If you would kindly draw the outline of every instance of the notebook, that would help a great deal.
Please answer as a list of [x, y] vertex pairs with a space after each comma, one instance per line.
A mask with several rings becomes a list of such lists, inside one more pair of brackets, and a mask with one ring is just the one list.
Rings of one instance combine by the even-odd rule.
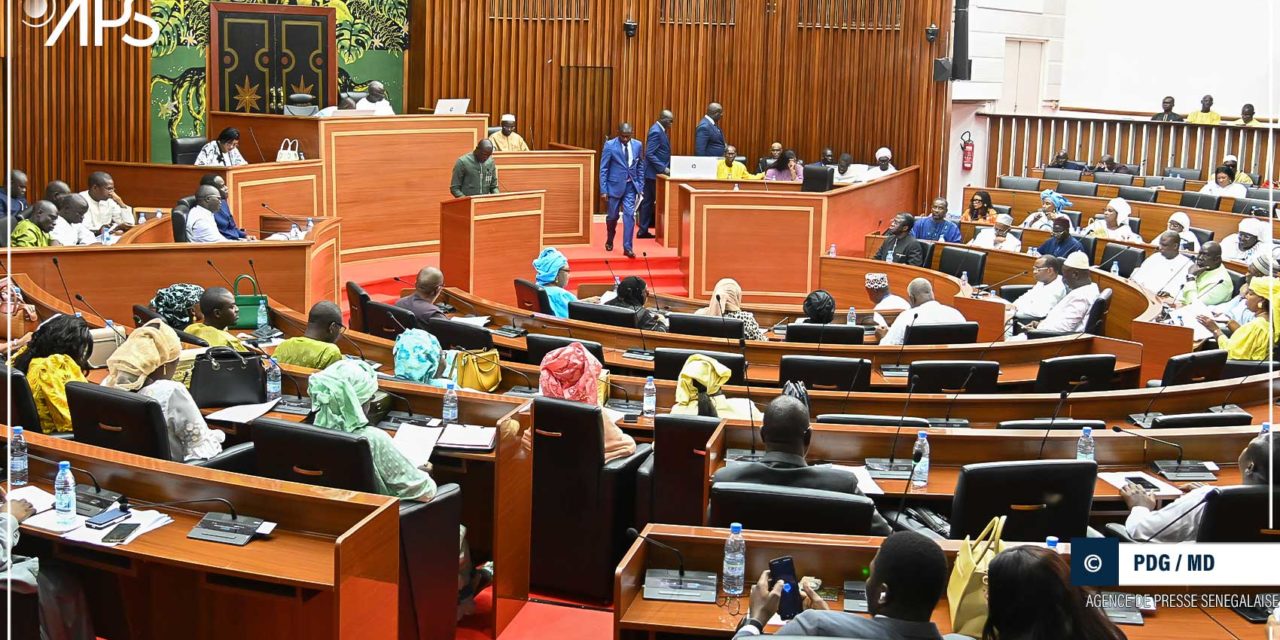
[[476, 425], [450, 424], [445, 427], [436, 444], [440, 447], [454, 449], [479, 450], [492, 450], [495, 446], [497, 427], [485, 427]]

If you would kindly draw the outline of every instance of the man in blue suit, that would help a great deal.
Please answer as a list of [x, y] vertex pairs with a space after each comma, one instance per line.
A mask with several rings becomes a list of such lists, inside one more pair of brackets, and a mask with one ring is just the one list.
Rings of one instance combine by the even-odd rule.
[[645, 142], [644, 185], [644, 197], [640, 208], [639, 231], [636, 238], [653, 238], [649, 231], [654, 225], [654, 204], [656, 193], [656, 176], [661, 175], [669, 175], [671, 151], [669, 136], [669, 130], [674, 121], [674, 114], [669, 110], [663, 110], [658, 119], [650, 128]]
[[709, 104], [705, 116], [698, 124], [695, 135], [695, 156], [712, 156], [719, 157], [724, 155], [726, 145], [723, 134], [718, 124], [723, 115], [723, 108], [718, 102]]
[[606, 251], [612, 251], [618, 216], [622, 216], [624, 223], [623, 250], [627, 258], [635, 258], [632, 246], [636, 197], [641, 194], [643, 173], [642, 162], [642, 146], [640, 142], [632, 139], [633, 133], [632, 126], [625, 122], [618, 127], [618, 136], [606, 142], [601, 155], [600, 168], [600, 189], [608, 198], [606, 225], [607, 230]]

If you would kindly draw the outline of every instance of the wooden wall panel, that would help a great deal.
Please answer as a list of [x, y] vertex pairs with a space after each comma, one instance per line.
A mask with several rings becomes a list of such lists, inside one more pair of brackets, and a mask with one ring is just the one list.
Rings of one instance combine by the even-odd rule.
[[[920, 205], [945, 182], [950, 106], [950, 84], [932, 81], [932, 59], [949, 55], [952, 0], [624, 0], [575, 0], [567, 2], [412, 0], [413, 38], [407, 81], [408, 110], [431, 106], [439, 98], [470, 97], [472, 111], [491, 114], [494, 125], [500, 113], [516, 113], [521, 132], [534, 148], [547, 148], [551, 142], [569, 142], [596, 149], [621, 121], [630, 121], [641, 138], [664, 106], [677, 114], [672, 139], [674, 154], [691, 154], [695, 127], [710, 101], [720, 101], [727, 110], [722, 124], [728, 141], [752, 159], [763, 154], [772, 140], [780, 140], [803, 158], [814, 159], [825, 145], [867, 162], [880, 145], [892, 147], [896, 166], [921, 165]], [[816, 20], [845, 24], [851, 19], [888, 26], [873, 28], [818, 28], [799, 25]], [[622, 28], [627, 17], [638, 22], [638, 36], [627, 39]], [[928, 43], [923, 32], [932, 23], [944, 30], [934, 43]]]
[[[102, 46], [94, 47], [93, 33], [88, 34], [88, 46], [81, 47], [79, 21], [73, 19], [54, 46], [43, 46], [56, 21], [40, 29], [23, 25], [21, 4], [13, 5], [12, 42], [8, 54], [12, 62], [12, 96], [7, 106], [12, 118], [12, 167], [25, 170], [29, 178], [29, 197], [38, 198], [49, 180], [64, 179], [76, 190], [87, 188], [81, 162], [91, 159], [145, 162], [149, 160], [149, 121], [148, 116], [150, 49], [127, 45], [120, 37], [126, 33], [140, 39], [149, 35], [146, 27], [133, 20], [124, 27], [104, 31]], [[135, 13], [148, 14], [151, 1], [139, 0], [132, 5]], [[66, 11], [66, 3], [50, 4], [50, 10]]]

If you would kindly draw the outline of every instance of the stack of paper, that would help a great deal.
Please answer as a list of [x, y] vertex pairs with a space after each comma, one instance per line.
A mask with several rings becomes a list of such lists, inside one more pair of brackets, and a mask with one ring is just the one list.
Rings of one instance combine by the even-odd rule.
[[278, 403], [280, 399], [276, 399], [261, 403], [232, 406], [217, 411], [207, 415], [205, 420], [229, 422], [241, 424], [247, 424], [266, 414]]
[[1100, 472], [1098, 475], [1102, 480], [1119, 489], [1130, 483], [1130, 478], [1140, 478], [1156, 487], [1156, 497], [1163, 499], [1182, 497], [1183, 493], [1178, 489], [1158, 478], [1144, 472], [1131, 472]]
[[[65, 533], [62, 537], [67, 540], [111, 547], [117, 546], [117, 544], [128, 544], [143, 534], [173, 522], [172, 518], [162, 512], [154, 510], [143, 510], [133, 509], [128, 518], [116, 524], [103, 529], [93, 529], [86, 527], [81, 527]], [[108, 543], [103, 541], [104, 537], [120, 524], [138, 524], [139, 526], [126, 540], [120, 543]]]
[[469, 317], [455, 316], [450, 318], [450, 320], [470, 325], [479, 328], [483, 328], [487, 326], [491, 320], [490, 316], [477, 316]]
[[437, 442], [437, 446], [458, 449], [483, 450], [494, 449], [497, 431], [496, 427], [486, 427], [475, 425], [449, 424], [444, 429]]
[[429, 462], [434, 449], [444, 430], [442, 427], [425, 427], [407, 423], [400, 423], [392, 440], [396, 447], [415, 467], [422, 468]]
[[53, 508], [55, 501], [55, 497], [51, 494], [38, 487], [32, 485], [28, 485], [8, 492], [6, 497], [7, 501], [24, 500], [31, 504], [34, 509], [37, 513], [45, 511]]

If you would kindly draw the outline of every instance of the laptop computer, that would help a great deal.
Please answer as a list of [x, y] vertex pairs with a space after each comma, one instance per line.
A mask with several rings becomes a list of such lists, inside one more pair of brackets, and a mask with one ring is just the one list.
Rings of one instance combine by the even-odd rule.
[[470, 99], [440, 99], [435, 103], [434, 114], [438, 115], [447, 114], [466, 114], [469, 106]]
[[715, 179], [717, 174], [716, 163], [722, 161], [721, 157], [713, 156], [672, 156], [669, 164], [671, 178], [690, 179]]

